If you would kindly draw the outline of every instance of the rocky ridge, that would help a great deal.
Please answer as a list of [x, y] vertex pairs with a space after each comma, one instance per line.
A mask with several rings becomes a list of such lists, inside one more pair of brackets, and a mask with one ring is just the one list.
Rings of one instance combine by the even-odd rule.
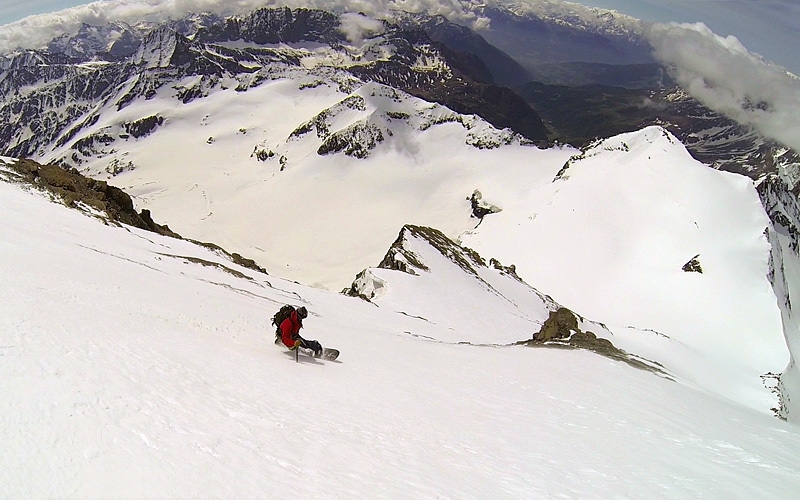
[[[657, 363], [626, 352], [614, 346], [610, 339], [614, 335], [603, 325], [581, 317], [525, 283], [516, 273], [513, 265], [505, 266], [493, 259], [487, 261], [472, 249], [459, 245], [437, 230], [429, 227], [405, 225], [377, 267], [367, 269], [358, 274], [350, 288], [343, 290], [344, 294], [380, 304], [388, 297], [400, 293], [392, 289], [396, 273], [408, 274], [422, 280], [436, 280], [438, 274], [446, 272], [447, 267], [460, 270], [469, 282], [477, 283], [488, 301], [500, 299], [501, 307], [486, 307], [492, 315], [460, 306], [458, 292], [448, 296], [450, 307], [455, 307], [469, 317], [468, 324], [483, 323], [492, 325], [494, 330], [520, 331], [520, 324], [526, 324], [528, 328], [540, 327], [528, 339], [493, 345], [523, 345], [531, 347], [571, 348], [587, 350], [669, 378], [665, 369]], [[414, 304], [410, 298], [400, 299], [395, 297], [393, 303], [397, 307], [396, 299], [406, 314], [425, 320], [425, 308]], [[529, 323], [518, 323], [503, 317], [527, 316]], [[456, 335], [469, 333], [455, 331]], [[459, 343], [480, 343], [475, 341]]]
[[[99, 218], [109, 224], [123, 224], [174, 238], [183, 239], [180, 235], [174, 232], [166, 225], [160, 225], [154, 221], [149, 210], [145, 209], [137, 212], [129, 195], [122, 190], [103, 181], [87, 178], [74, 169], [65, 169], [59, 166], [47, 164], [43, 165], [29, 159], [5, 159], [0, 159], [0, 180], [25, 185], [42, 192], [69, 207]], [[237, 253], [229, 253], [217, 245], [189, 240], [215, 250], [237, 264], [266, 274], [265, 270], [254, 261], [241, 256]]]

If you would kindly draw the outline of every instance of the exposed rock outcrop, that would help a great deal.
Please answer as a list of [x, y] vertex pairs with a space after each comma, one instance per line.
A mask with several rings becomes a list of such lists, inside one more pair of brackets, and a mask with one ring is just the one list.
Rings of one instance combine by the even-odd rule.
[[612, 359], [624, 362], [633, 367], [667, 376], [666, 372], [655, 362], [638, 358], [614, 346], [612, 342], [606, 339], [597, 337], [593, 332], [581, 330], [578, 318], [572, 311], [561, 306], [558, 310], [552, 311], [540, 330], [529, 340], [521, 343], [530, 347], [544, 346], [574, 348], [589, 350]]
[[32, 160], [23, 159], [8, 166], [21, 175], [24, 180], [56, 196], [66, 205], [73, 208], [83, 205], [106, 214], [109, 220], [169, 236], [180, 237], [165, 225], [160, 225], [154, 222], [148, 209], [137, 213], [132, 200], [124, 191], [101, 180], [92, 179], [84, 176], [74, 169], [67, 169], [54, 165], [42, 165]]
[[684, 272], [694, 272], [702, 274], [703, 270], [699, 260], [699, 254], [691, 259], [685, 264], [681, 267]]
[[[174, 238], [183, 239], [180, 235], [174, 232], [166, 225], [162, 225], [155, 223], [150, 212], [146, 209], [136, 212], [133, 201], [124, 191], [101, 180], [97, 180], [83, 176], [77, 170], [70, 168], [66, 169], [56, 165], [43, 165], [29, 159], [23, 159], [12, 162], [1, 162], [4, 166], [17, 174], [16, 181], [29, 184], [48, 193], [68, 207], [101, 214], [105, 220], [135, 227]], [[230, 253], [215, 244], [193, 241], [226, 256], [233, 262], [243, 267], [255, 270], [266, 274], [266, 270], [261, 267], [253, 260], [243, 257], [237, 253]]]

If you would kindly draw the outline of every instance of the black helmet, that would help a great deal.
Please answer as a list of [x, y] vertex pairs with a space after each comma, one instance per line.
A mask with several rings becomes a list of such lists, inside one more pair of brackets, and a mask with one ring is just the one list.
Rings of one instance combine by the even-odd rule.
[[298, 318], [303, 319], [307, 317], [308, 316], [308, 312], [306, 308], [303, 306], [297, 309], [297, 314]]

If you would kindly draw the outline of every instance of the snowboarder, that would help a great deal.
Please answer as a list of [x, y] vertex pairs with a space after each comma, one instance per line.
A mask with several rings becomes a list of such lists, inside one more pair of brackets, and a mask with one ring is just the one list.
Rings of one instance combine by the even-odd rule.
[[323, 349], [319, 342], [315, 340], [308, 340], [304, 339], [299, 335], [299, 331], [302, 327], [302, 320], [306, 318], [308, 314], [307, 310], [304, 306], [294, 310], [278, 325], [278, 329], [281, 335], [281, 340], [285, 346], [291, 349], [296, 349], [300, 347], [313, 351], [315, 356], [318, 357], [322, 355]]

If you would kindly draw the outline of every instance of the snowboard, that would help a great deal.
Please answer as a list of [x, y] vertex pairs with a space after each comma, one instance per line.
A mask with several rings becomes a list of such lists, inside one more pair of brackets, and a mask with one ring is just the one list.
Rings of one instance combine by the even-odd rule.
[[[322, 352], [320, 356], [315, 356], [314, 351], [309, 349], [299, 348], [298, 351], [310, 357], [319, 359], [323, 359], [329, 361], [333, 361], [337, 359], [340, 353], [340, 351], [336, 349], [328, 348], [323, 348]], [[275, 344], [277, 345], [285, 348], [285, 347], [279, 338], [275, 338]]]
[[318, 357], [313, 350], [300, 347], [297, 351], [309, 357], [317, 359], [321, 359], [329, 361], [334, 361], [339, 356], [339, 352], [337, 349], [327, 348], [323, 347], [322, 352]]
[[307, 350], [301, 348], [301, 351], [309, 355], [309, 356], [330, 361], [336, 360], [339, 355], [339, 350], [330, 348], [323, 348], [322, 352], [320, 356], [315, 356], [313, 351]]

